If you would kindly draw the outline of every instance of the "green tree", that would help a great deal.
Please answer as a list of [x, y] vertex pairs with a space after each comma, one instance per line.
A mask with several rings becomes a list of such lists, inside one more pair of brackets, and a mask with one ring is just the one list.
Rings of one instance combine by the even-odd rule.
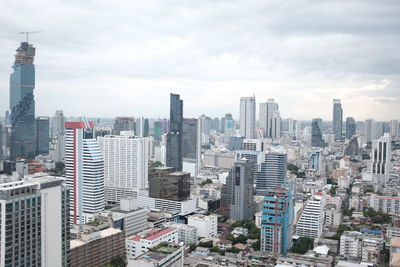
[[200, 247], [212, 248], [213, 246], [213, 241], [207, 241], [205, 242], [201, 242], [197, 245]]
[[314, 239], [306, 237], [302, 237], [298, 240], [297, 240], [291, 249], [292, 252], [304, 254], [309, 250], [314, 248], [313, 247]]
[[246, 236], [241, 234], [242, 235], [237, 236], [239, 237], [234, 238], [233, 243], [233, 244], [244, 243], [242, 244], [246, 243], [247, 239], [247, 238]]
[[201, 183], [201, 186], [203, 186], [207, 184], [212, 184], [212, 182], [213, 184], [212, 179], [208, 179], [210, 178], [207, 179]]
[[343, 215], [346, 216], [352, 216], [353, 213], [355, 209], [353, 208], [349, 209], [345, 209], [343, 212]]
[[260, 250], [260, 240], [258, 240], [252, 244], [252, 248], [257, 251]]
[[198, 247], [197, 244], [193, 243], [194, 244], [190, 244], [189, 248], [191, 252], [193, 251]]
[[162, 167], [164, 165], [159, 161], [155, 161], [157, 162], [153, 162], [150, 166], [152, 168]]

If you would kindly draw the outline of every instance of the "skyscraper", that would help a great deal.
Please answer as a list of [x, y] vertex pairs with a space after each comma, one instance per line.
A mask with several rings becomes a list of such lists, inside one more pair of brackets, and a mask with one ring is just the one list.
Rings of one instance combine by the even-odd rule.
[[391, 161], [392, 156], [391, 151], [391, 139], [389, 134], [385, 133], [381, 138], [372, 141], [372, 150], [371, 167], [372, 181], [381, 184], [385, 184], [389, 180], [391, 168], [392, 168]]
[[335, 136], [335, 141], [339, 141], [342, 140], [342, 134], [343, 116], [343, 112], [340, 99], [333, 99], [333, 115], [332, 126], [333, 132]]
[[186, 118], [183, 121], [182, 142], [182, 157], [186, 159], [191, 159], [193, 160], [197, 159], [197, 142], [200, 140], [197, 140], [198, 132], [198, 120], [193, 118], [190, 119]]
[[374, 133], [375, 123], [373, 119], [367, 119], [365, 122], [365, 131], [364, 135], [366, 139], [366, 142], [371, 142], [373, 139]]
[[264, 137], [271, 138], [279, 138], [280, 136], [280, 128], [281, 121], [278, 104], [273, 101], [275, 100], [271, 98], [265, 103], [260, 103], [259, 106], [259, 119], [260, 127], [263, 131], [264, 133]]
[[83, 121], [77, 122], [65, 122], [66, 133], [65, 148], [65, 153], [66, 183], [70, 190], [71, 212], [71, 218], [74, 224], [83, 224], [89, 221], [93, 218], [95, 213], [101, 212], [104, 208], [105, 204], [104, 191], [104, 160], [98, 142], [95, 138], [94, 133], [94, 123], [83, 118]]
[[61, 135], [65, 134], [65, 118], [64, 114], [62, 110], [57, 110], [52, 118], [52, 125], [51, 129], [52, 135], [51, 137], [53, 138], [57, 138]]
[[177, 171], [182, 171], [182, 140], [183, 118], [183, 102], [178, 94], [174, 94], [170, 93], [170, 130], [167, 136], [167, 148], [166, 163], [168, 167], [173, 167]]
[[136, 121], [135, 125], [136, 123], [135, 135], [137, 136], [144, 137], [148, 136], [149, 128], [149, 124], [148, 119], [146, 119], [142, 117], [141, 117]]
[[255, 136], [255, 123], [256, 101], [254, 96], [252, 97], [241, 97], [240, 102], [240, 135], [248, 139], [253, 139]]
[[293, 136], [294, 132], [294, 122], [293, 118], [289, 118], [287, 119], [288, 123], [288, 132], [289, 136]]
[[52, 177], [42, 177], [31, 180], [18, 181], [0, 184], [0, 210], [1, 218], [0, 237], [1, 235], [0, 245], [2, 252], [0, 255], [0, 266], [33, 266], [56, 267], [65, 267], [69, 266], [70, 231], [69, 222], [69, 196], [67, 187], [63, 183], [63, 179]]
[[292, 245], [294, 209], [292, 193], [290, 189], [285, 187], [278, 187], [266, 191], [262, 212], [261, 221], [260, 250], [266, 252], [272, 253], [275, 255], [286, 254]]
[[391, 120], [390, 123], [390, 133], [391, 137], [395, 137], [399, 136], [399, 124], [398, 120]]
[[270, 151], [265, 153], [265, 162], [260, 164], [260, 170], [256, 174], [256, 195], [266, 195], [266, 193], [269, 189], [273, 189], [277, 187], [280, 187], [286, 184], [287, 160], [287, 155], [285, 151]]
[[35, 132], [35, 102], [33, 93], [35, 86], [35, 68], [34, 63], [35, 49], [32, 44], [28, 44], [27, 42], [22, 42], [17, 50], [17, 52], [13, 66], [13, 72], [10, 77], [10, 99], [11, 121], [12, 126], [11, 131], [10, 158], [13, 160], [20, 157], [23, 158], [32, 158], [36, 155]]
[[159, 121], [155, 121], [154, 123], [153, 136], [155, 140], [160, 140], [161, 138], [162, 133], [163, 135], [162, 125], [162, 121], [158, 120]]
[[136, 136], [137, 135], [135, 127], [135, 122], [133, 117], [116, 117], [114, 123], [114, 125], [112, 133], [115, 135], [119, 135], [121, 131], [135, 131]]
[[314, 147], [325, 147], [326, 145], [325, 141], [322, 138], [322, 132], [321, 127], [322, 123], [322, 119], [318, 118], [316, 118], [312, 120], [311, 131], [311, 145]]
[[141, 189], [148, 187], [148, 168], [149, 146], [149, 138], [141, 137], [135, 137], [132, 135], [133, 131], [121, 131], [119, 135], [107, 135], [103, 137], [98, 137], [99, 144], [104, 160], [104, 180], [105, 200], [108, 202], [116, 203], [120, 202], [121, 198], [136, 197]]
[[352, 139], [350, 138], [356, 134], [356, 125], [355, 121], [353, 117], [347, 117], [346, 120], [346, 139]]
[[49, 144], [50, 140], [49, 135], [49, 117], [41, 116], [36, 118], [36, 138], [37, 150], [36, 152], [39, 156], [39, 154], [43, 155], [49, 153]]
[[247, 220], [252, 219], [254, 215], [253, 206], [253, 195], [254, 173], [253, 163], [246, 159], [241, 159], [236, 161], [232, 167], [226, 180], [226, 183], [223, 187], [221, 193], [221, 214], [235, 220]]

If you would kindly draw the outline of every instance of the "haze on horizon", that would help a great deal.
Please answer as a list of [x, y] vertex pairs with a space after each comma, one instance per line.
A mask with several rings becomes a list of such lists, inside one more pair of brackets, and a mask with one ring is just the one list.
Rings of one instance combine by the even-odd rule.
[[179, 93], [184, 101], [184, 117], [197, 117], [203, 113], [211, 117], [220, 117], [229, 112], [238, 120], [240, 97], [256, 95], [257, 104], [273, 97], [279, 104], [282, 117], [306, 120], [316, 117], [332, 120], [332, 98], [341, 98], [345, 118], [352, 115], [357, 121], [369, 118], [386, 121], [400, 117], [400, 2], [395, 0], [379, 1], [317, 1], [305, 0], [271, 1], [208, 0], [202, 1], [146, 1], [64, 0], [12, 1], [0, 0], [0, 44], [0, 115], [9, 107], [9, 78], [16, 48], [25, 37], [18, 32], [36, 30], [43, 32], [30, 36], [30, 41], [36, 48], [36, 79], [35, 98], [37, 115], [53, 115], [56, 109], [62, 109], [67, 116], [109, 117], [122, 116], [169, 117], [169, 92]]

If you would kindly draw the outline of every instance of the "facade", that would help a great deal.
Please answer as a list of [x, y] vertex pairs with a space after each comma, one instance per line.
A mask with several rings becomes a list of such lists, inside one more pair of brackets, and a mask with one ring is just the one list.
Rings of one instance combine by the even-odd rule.
[[41, 155], [45, 154], [49, 154], [49, 144], [50, 140], [49, 131], [49, 117], [40, 116], [42, 117], [36, 117], [36, 145], [37, 145], [36, 149], [36, 154]]
[[358, 140], [357, 136], [352, 136], [354, 137], [351, 137], [349, 142], [346, 147], [345, 151], [345, 155], [350, 156], [354, 156], [358, 155]]
[[85, 119], [79, 122], [65, 122], [66, 134], [66, 149], [65, 153], [66, 183], [70, 189], [71, 212], [72, 222], [75, 224], [83, 224], [90, 220], [94, 214], [102, 211], [105, 205], [104, 190], [104, 160], [98, 142], [94, 136], [94, 124]]
[[175, 228], [169, 227], [171, 228], [167, 228], [161, 229], [155, 228], [144, 231], [136, 235], [126, 239], [125, 247], [126, 249], [126, 253], [128, 260], [132, 260], [145, 253], [151, 248], [155, 247], [162, 243], [166, 242], [171, 243], [178, 244], [178, 230]]
[[248, 139], [252, 139], [255, 138], [255, 122], [256, 102], [255, 97], [241, 97], [240, 102], [240, 136], [244, 137]]
[[348, 260], [353, 260], [358, 261], [361, 259], [362, 247], [362, 242], [363, 236], [360, 232], [352, 231], [347, 231], [342, 234], [342, 235], [340, 239], [340, 256]]
[[120, 199], [120, 208], [115, 208], [111, 210], [111, 214], [114, 228], [120, 229], [124, 231], [125, 236], [130, 236], [144, 230], [148, 227], [147, 223], [147, 209], [139, 208], [133, 203], [135, 203], [134, 199]]
[[22, 42], [16, 51], [15, 60], [13, 66], [13, 72], [10, 76], [10, 99], [11, 121], [10, 155], [11, 160], [18, 158], [34, 158], [36, 151], [35, 128], [35, 102], [33, 93], [35, 86], [35, 68], [34, 63], [35, 47], [27, 42]]
[[259, 106], [259, 117], [260, 127], [263, 131], [264, 135], [264, 137], [269, 138], [279, 138], [280, 136], [280, 126], [281, 122], [278, 103], [274, 102], [274, 99], [267, 99], [269, 100], [265, 103], [260, 103]]
[[188, 226], [192, 226], [197, 228], [197, 233], [198, 237], [203, 238], [216, 237], [217, 235], [217, 216], [215, 215], [207, 215], [209, 216], [197, 214], [196, 215], [192, 215], [188, 217]]
[[378, 194], [373, 194], [370, 194], [370, 199], [369, 201], [370, 207], [377, 211], [381, 211], [385, 213], [400, 213], [400, 197], [384, 196], [377, 195]]
[[180, 100], [180, 96], [176, 94], [170, 94], [170, 130], [167, 136], [166, 163], [168, 167], [173, 167], [177, 171], [182, 171], [183, 158], [182, 155], [182, 141], [183, 119], [183, 100]]
[[381, 184], [385, 184], [389, 180], [391, 168], [392, 168], [391, 163], [391, 159], [392, 155], [391, 150], [391, 139], [389, 134], [385, 132], [385, 135], [377, 140], [373, 140], [372, 145], [372, 151], [371, 166], [370, 171], [371, 169], [372, 180]]
[[324, 220], [324, 212], [322, 202], [319, 198], [309, 199], [306, 205], [297, 224], [296, 229], [296, 235], [301, 237], [318, 238], [322, 235], [323, 224]]
[[123, 131], [135, 131], [135, 122], [133, 117], [116, 117], [115, 121], [114, 122], [113, 130], [112, 131], [113, 135], [120, 135], [120, 132]]
[[197, 130], [198, 124], [198, 120], [196, 119], [186, 119], [186, 117], [183, 121], [182, 142], [182, 155], [183, 159], [197, 159], [198, 155], [197, 154], [198, 144], [197, 146], [198, 138], [198, 128]]
[[107, 202], [118, 203], [123, 198], [136, 196], [139, 190], [143, 189], [148, 187], [148, 172], [149, 150], [149, 139], [145, 137], [134, 137], [130, 131], [120, 131], [120, 135], [109, 135], [102, 137], [98, 137], [98, 141], [104, 160], [104, 179], [105, 199]]
[[190, 173], [184, 172], [176, 172], [170, 167], [159, 167], [151, 170], [149, 177], [149, 196], [153, 198], [158, 198], [177, 201], [182, 201], [188, 199], [190, 196]]
[[400, 136], [399, 135], [399, 124], [398, 120], [391, 120], [390, 123], [390, 134], [392, 138]]
[[65, 118], [64, 114], [62, 110], [58, 110], [54, 113], [56, 114], [52, 117], [51, 138], [56, 138], [61, 135], [64, 135], [65, 133]]
[[207, 152], [203, 154], [203, 166], [210, 167], [219, 168], [230, 169], [235, 160], [235, 155], [232, 153], [225, 153], [211, 152]]
[[261, 218], [261, 229], [260, 250], [265, 252], [272, 253], [275, 255], [286, 254], [292, 245], [293, 228], [294, 210], [292, 193], [290, 189], [283, 187], [277, 187], [274, 189], [268, 190], [265, 195]]
[[79, 266], [92, 267], [105, 266], [117, 257], [123, 258], [125, 253], [125, 237], [122, 230], [111, 228], [99, 231], [99, 230], [90, 229], [80, 232], [77, 239], [71, 240], [70, 244], [71, 250], [71, 267], [81, 267]]
[[182, 216], [185, 216], [192, 213], [196, 211], [197, 204], [196, 199], [189, 199], [182, 201], [177, 201], [165, 199], [148, 197], [139, 195], [136, 199], [138, 207], [142, 208], [163, 210], [169, 212], [175, 213]]
[[328, 144], [326, 144], [322, 137], [322, 127], [321, 129], [322, 123], [322, 119], [318, 118], [312, 120], [311, 131], [311, 146], [316, 147], [324, 147]]
[[353, 117], [347, 117], [346, 120], [346, 139], [349, 139], [353, 137], [356, 133], [356, 125], [355, 121]]
[[27, 180], [0, 184], [0, 231], [1, 241], [0, 266], [34, 266], [53, 267], [69, 266], [69, 242], [70, 238], [69, 219], [69, 197], [68, 190], [63, 183], [63, 179], [51, 177], [41, 177], [34, 180]]
[[340, 99], [333, 99], [333, 113], [332, 126], [333, 132], [335, 136], [335, 141], [343, 140], [342, 139], [342, 134], [343, 116], [343, 112]]
[[254, 215], [253, 208], [253, 195], [254, 173], [254, 167], [253, 163], [246, 159], [240, 159], [234, 163], [226, 180], [226, 184], [222, 187], [221, 194], [221, 214], [233, 220], [247, 220], [252, 219]]
[[287, 164], [287, 154], [283, 151], [270, 151], [265, 153], [265, 161], [260, 164], [260, 170], [256, 172], [256, 195], [265, 195], [268, 190], [283, 186], [286, 182]]
[[198, 231], [197, 227], [190, 225], [179, 223], [167, 223], [166, 226], [168, 227], [172, 227], [178, 229], [178, 242], [182, 242], [187, 245], [190, 244], [197, 244], [198, 240]]
[[371, 142], [374, 138], [375, 121], [372, 119], [367, 119], [365, 122], [365, 129], [364, 135], [366, 139], [366, 142]]

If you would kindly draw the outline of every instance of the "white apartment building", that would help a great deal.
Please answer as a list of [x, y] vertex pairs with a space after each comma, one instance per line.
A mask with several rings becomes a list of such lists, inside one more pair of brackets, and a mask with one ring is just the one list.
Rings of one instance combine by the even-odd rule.
[[325, 226], [331, 226], [338, 227], [341, 223], [343, 220], [342, 212], [340, 211], [339, 211], [333, 207], [326, 207], [325, 210]]
[[338, 211], [340, 211], [342, 206], [342, 198], [339, 196], [337, 196], [325, 195], [325, 203], [326, 205], [331, 204], [335, 206]]
[[296, 235], [302, 237], [319, 238], [322, 234], [323, 225], [324, 219], [324, 212], [322, 202], [320, 199], [314, 198], [315, 199], [310, 199], [307, 203], [297, 224], [296, 231]]
[[255, 116], [256, 108], [256, 102], [255, 97], [241, 97], [240, 102], [240, 136], [250, 139], [255, 138], [255, 124], [256, 114]]
[[371, 236], [366, 236], [363, 238], [362, 253], [362, 261], [377, 264], [381, 263], [383, 259], [383, 257], [382, 253], [385, 243], [382, 236], [375, 236], [369, 235]]
[[209, 216], [197, 214], [196, 215], [192, 215], [188, 217], [188, 225], [196, 227], [198, 231], [197, 232], [199, 237], [203, 238], [204, 237], [213, 237], [217, 235], [217, 216], [215, 215], [207, 215]]
[[170, 227], [172, 227], [178, 229], [178, 240], [179, 242], [183, 242], [185, 244], [196, 244], [198, 241], [197, 227], [185, 224], [179, 223], [166, 223], [165, 226]]
[[359, 232], [355, 231], [347, 231], [342, 233], [342, 235], [340, 239], [340, 254], [341, 258], [343, 258], [347, 260], [351, 260], [358, 261], [361, 259], [362, 247], [363, 234]]
[[121, 131], [120, 135], [110, 135], [102, 137], [98, 137], [98, 141], [104, 158], [104, 177], [105, 199], [108, 202], [118, 203], [122, 197], [123, 198], [137, 196], [139, 190], [148, 187], [148, 172], [149, 150], [149, 138], [145, 137], [134, 137], [132, 131]]
[[377, 211], [381, 211], [387, 213], [400, 213], [400, 197], [382, 196], [377, 195], [372, 193], [371, 195], [370, 193], [370, 199], [369, 204], [370, 202], [370, 207]]
[[74, 224], [83, 224], [91, 220], [95, 215], [103, 210], [105, 205], [104, 192], [104, 163], [102, 154], [98, 142], [94, 137], [94, 124], [83, 117], [83, 121], [75, 122], [65, 122], [66, 133], [65, 144], [65, 157], [66, 183], [70, 190], [70, 203], [71, 219]]
[[151, 248], [156, 246], [164, 242], [178, 244], [178, 230], [175, 228], [167, 228], [163, 229], [153, 228], [140, 233], [136, 235], [126, 239], [126, 254], [128, 259], [134, 259], [146, 252]]

